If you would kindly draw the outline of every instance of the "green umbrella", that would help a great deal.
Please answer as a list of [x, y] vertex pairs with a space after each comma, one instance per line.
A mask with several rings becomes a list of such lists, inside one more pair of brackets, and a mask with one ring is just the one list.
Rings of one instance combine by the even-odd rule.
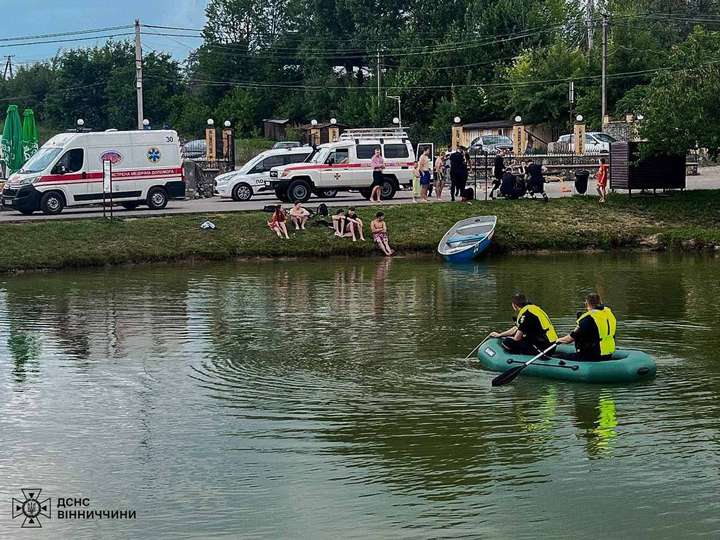
[[22, 134], [22, 146], [24, 157], [24, 162], [26, 162], [38, 151], [39, 143], [39, 137], [34, 115], [32, 109], [25, 109], [23, 117]]
[[3, 158], [10, 173], [12, 173], [20, 169], [24, 163], [21, 137], [22, 138], [20, 117], [16, 105], [10, 105], [8, 108], [4, 126], [1, 145]]

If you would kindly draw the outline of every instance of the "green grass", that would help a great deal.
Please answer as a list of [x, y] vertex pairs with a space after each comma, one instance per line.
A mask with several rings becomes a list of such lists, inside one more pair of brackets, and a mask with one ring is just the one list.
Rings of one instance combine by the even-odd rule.
[[[434, 252], [442, 235], [457, 220], [474, 215], [493, 214], [499, 219], [493, 250], [497, 252], [606, 249], [650, 247], [693, 250], [716, 249], [720, 244], [720, 191], [694, 191], [665, 197], [613, 196], [605, 206], [598, 205], [597, 199], [580, 197], [552, 200], [547, 204], [533, 200], [461, 203], [440, 203], [384, 206], [392, 246], [403, 252]], [[330, 229], [315, 226], [297, 233], [290, 229], [291, 240], [279, 240], [266, 226], [268, 214], [261, 212], [247, 212], [138, 218], [109, 222], [98, 219], [1, 224], [0, 271], [10, 271], [198, 259], [220, 260], [247, 257], [307, 257], [380, 255], [370, 240], [369, 223], [378, 207], [359, 208], [359, 215], [365, 220], [367, 242], [355, 242], [334, 237]], [[218, 229], [210, 231], [201, 230], [198, 225], [207, 218], [215, 222]]]

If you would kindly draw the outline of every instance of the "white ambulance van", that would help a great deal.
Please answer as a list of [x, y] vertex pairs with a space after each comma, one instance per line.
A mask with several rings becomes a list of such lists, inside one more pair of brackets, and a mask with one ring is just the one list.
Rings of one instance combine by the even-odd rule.
[[[177, 132], [168, 130], [122, 131], [109, 130], [105, 132], [69, 132], [54, 136], [17, 172], [10, 176], [2, 192], [2, 206], [27, 214], [40, 210], [47, 214], [59, 214], [65, 207], [98, 204], [108, 200], [132, 210], [143, 204], [157, 210], [165, 207], [170, 199], [185, 198], [185, 188]], [[112, 194], [104, 192], [103, 161], [112, 161]]]

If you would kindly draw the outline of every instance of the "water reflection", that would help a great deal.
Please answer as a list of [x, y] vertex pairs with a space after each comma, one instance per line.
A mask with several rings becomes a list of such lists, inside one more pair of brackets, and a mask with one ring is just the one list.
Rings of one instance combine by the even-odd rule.
[[[551, 535], [638, 536], [718, 532], [718, 522], [703, 517], [720, 509], [713, 496], [720, 484], [710, 472], [719, 466], [720, 368], [706, 352], [717, 348], [718, 310], [707, 310], [706, 295], [720, 292], [713, 260], [653, 254], [638, 256], [558, 256], [494, 259], [460, 268], [425, 259], [286, 261], [173, 268], [129, 269], [7, 278], [0, 289], [0, 350], [9, 361], [0, 367], [0, 391], [16, 396], [0, 405], [1, 471], [9, 479], [6, 490], [27, 481], [10, 457], [21, 452], [48, 488], [108, 493], [110, 500], [127, 497], [137, 507], [155, 506], [157, 513], [123, 530], [130, 536], [282, 535], [292, 529], [302, 536], [399, 536], [476, 535], [531, 538], [540, 529]], [[570, 330], [585, 293], [598, 289], [619, 318], [619, 343], [645, 349], [659, 358], [658, 379], [644, 384], [602, 387], [520, 378], [511, 386], [491, 389], [491, 375], [463, 358], [489, 330], [508, 327], [510, 295], [523, 289], [552, 315], [559, 331]], [[651, 527], [634, 518], [648, 506], [658, 510]], [[98, 531], [66, 529], [60, 536], [94, 538]], [[616, 516], [611, 524], [596, 522], [594, 508]], [[528, 519], [510, 522], [504, 517], [511, 505]]]

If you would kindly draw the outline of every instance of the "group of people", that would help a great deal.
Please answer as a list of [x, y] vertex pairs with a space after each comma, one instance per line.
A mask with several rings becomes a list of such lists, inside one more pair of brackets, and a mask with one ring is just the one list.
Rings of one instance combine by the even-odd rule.
[[518, 199], [529, 195], [533, 196], [538, 194], [547, 202], [548, 198], [544, 188], [545, 182], [544, 174], [545, 170], [544, 166], [530, 158], [526, 161], [505, 168], [505, 159], [506, 151], [500, 149], [494, 158], [493, 169], [493, 184], [489, 195], [491, 199], [495, 198], [496, 189], [499, 195], [507, 199]]
[[[281, 205], [275, 205], [270, 219], [267, 223], [268, 227], [281, 238], [289, 239], [288, 231], [287, 227], [288, 213], [283, 209]], [[310, 211], [303, 207], [301, 203], [297, 201], [289, 212], [289, 216], [296, 230], [305, 230], [305, 226], [311, 215]]]
[[[578, 313], [576, 326], [570, 334], [559, 337], [547, 313], [539, 306], [530, 302], [523, 293], [515, 293], [511, 301], [515, 316], [515, 325], [502, 333], [492, 332], [489, 337], [502, 338], [501, 345], [509, 352], [517, 354], [536, 355], [548, 350], [555, 344], [575, 344], [576, 353], [567, 359], [594, 361], [609, 359], [615, 351], [615, 337], [617, 321], [610, 308], [603, 304], [599, 294], [595, 293], [588, 294], [585, 299], [585, 313]], [[567, 356], [556, 352], [548, 352], [551, 356], [560, 357]]]
[[470, 158], [466, 148], [460, 146], [453, 151], [439, 151], [434, 163], [431, 160], [431, 151], [429, 147], [424, 150], [415, 164], [413, 184], [413, 200], [417, 201], [418, 197], [423, 202], [428, 202], [434, 193], [437, 200], [441, 200], [446, 185], [449, 179], [450, 196], [451, 201], [455, 201], [456, 197], [463, 201], [471, 200], [473, 195], [468, 192], [467, 183], [469, 172]]
[[[267, 223], [268, 227], [280, 238], [289, 239], [287, 224], [288, 217], [297, 231], [305, 230], [308, 220], [312, 217], [313, 213], [304, 207], [301, 202], [296, 202], [288, 213], [279, 205], [274, 206], [271, 217]], [[346, 238], [352, 238], [353, 243], [358, 240], [365, 241], [364, 230], [364, 222], [353, 207], [349, 207], [347, 211], [340, 209], [333, 215], [331, 225], [323, 219], [312, 221], [320, 225], [333, 227], [335, 237]], [[373, 236], [373, 240], [381, 251], [388, 256], [395, 254], [389, 244], [388, 231], [384, 213], [378, 211], [370, 224], [370, 229]], [[315, 216], [328, 216], [327, 208], [322, 204]]]

